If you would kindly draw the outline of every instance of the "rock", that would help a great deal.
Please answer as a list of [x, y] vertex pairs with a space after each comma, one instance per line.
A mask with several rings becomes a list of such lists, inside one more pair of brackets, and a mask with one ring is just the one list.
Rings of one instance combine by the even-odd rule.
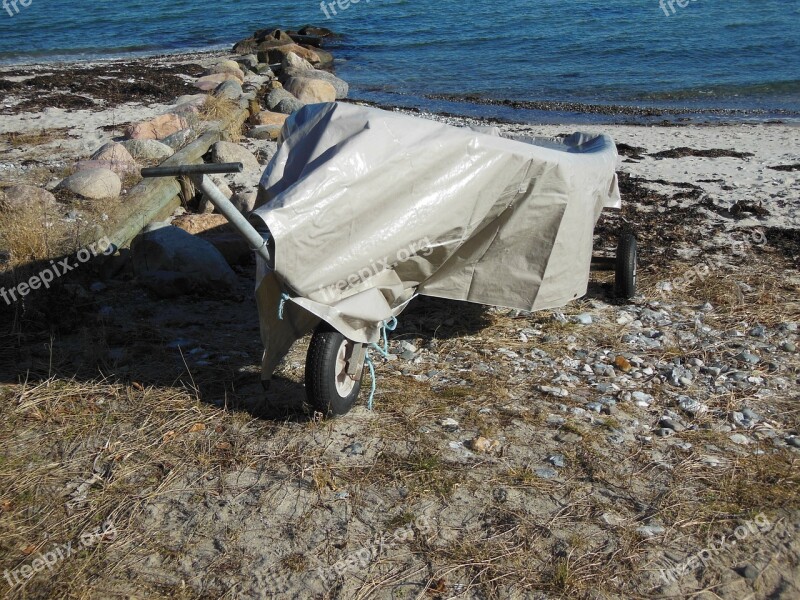
[[244, 74], [238, 62], [230, 60], [223, 60], [213, 65], [206, 70], [205, 75], [228, 74], [232, 75], [242, 82], [244, 81]]
[[315, 66], [324, 65], [323, 60], [317, 52], [301, 46], [293, 43], [269, 48], [264, 48], [262, 43], [258, 46], [258, 61], [269, 64], [282, 64], [283, 60], [288, 54], [293, 53]]
[[627, 373], [631, 371], [632, 367], [631, 363], [625, 357], [621, 356], [617, 356], [614, 361], [615, 366], [622, 372]]
[[121, 177], [128, 175], [137, 174], [140, 172], [140, 167], [134, 162], [104, 161], [105, 160], [88, 160], [84, 161], [80, 161], [75, 164], [75, 172], [78, 172], [93, 169], [108, 169], [114, 172]]
[[593, 323], [593, 319], [591, 315], [587, 313], [582, 313], [571, 318], [572, 322], [585, 325], [589, 325]]
[[263, 29], [255, 32], [254, 37], [263, 48], [276, 47], [284, 45], [291, 45], [295, 43], [291, 37], [287, 32], [280, 29]]
[[139, 282], [161, 297], [171, 297], [188, 294], [229, 294], [235, 289], [237, 281], [236, 276], [224, 258], [211, 244], [176, 227], [167, 225], [141, 233], [134, 240], [131, 245], [133, 268]]
[[[233, 195], [233, 193], [224, 178], [219, 175], [211, 175], [211, 179], [224, 196], [230, 200]], [[212, 213], [215, 209], [214, 205], [210, 202], [204, 194], [200, 198], [199, 206], [198, 209], [200, 213]]]
[[261, 111], [252, 117], [251, 121], [253, 125], [261, 125], [265, 126], [270, 125], [276, 125], [282, 127], [289, 116], [286, 114], [268, 111]]
[[185, 214], [172, 220], [171, 224], [191, 234], [199, 234], [214, 229], [220, 231], [230, 231], [230, 227], [226, 218], [220, 214]]
[[277, 140], [279, 137], [282, 130], [282, 125], [258, 125], [250, 128], [247, 134], [247, 137], [258, 140]]
[[794, 435], [786, 438], [786, 443], [790, 446], [796, 448], [800, 448], [800, 437], [798, 436], [794, 436]]
[[348, 446], [344, 448], [342, 452], [346, 452], [349, 456], [357, 456], [366, 454], [365, 453], [364, 445], [358, 442], [353, 442]]
[[111, 170], [106, 168], [96, 168], [80, 171], [62, 180], [58, 187], [60, 189], [65, 189], [79, 196], [89, 199], [100, 199], [115, 198], [119, 196], [121, 191], [121, 182], [119, 176]]
[[559, 387], [555, 387], [543, 385], [539, 385], [541, 386], [537, 386], [537, 390], [545, 394], [557, 397], [565, 397], [569, 396], [569, 392], [565, 389]]
[[455, 419], [449, 418], [445, 418], [440, 423], [442, 427], [445, 431], [452, 432], [456, 432], [459, 428], [459, 423]]
[[590, 402], [585, 405], [586, 410], [591, 412], [600, 413], [603, 407], [600, 403], [596, 402]]
[[244, 215], [248, 215], [254, 209], [257, 195], [257, 191], [243, 191], [234, 193], [230, 199], [233, 205]]
[[270, 111], [289, 114], [303, 107], [305, 104], [283, 88], [274, 88], [267, 96], [265, 100], [267, 106]]
[[178, 115], [170, 113], [166, 113], [155, 118], [135, 125], [129, 128], [127, 134], [130, 139], [139, 140], [159, 140], [188, 127], [187, 121], [182, 117]]
[[662, 427], [661, 428], [657, 428], [655, 431], [655, 435], [659, 437], [668, 437], [674, 434], [676, 432], [670, 428]]
[[651, 395], [640, 391], [636, 391], [631, 394], [631, 398], [637, 406], [644, 408], [649, 407], [653, 402], [655, 398]]
[[534, 474], [538, 477], [542, 479], [552, 479], [557, 477], [558, 475], [557, 471], [551, 467], [539, 467], [534, 469]]
[[114, 161], [122, 163], [133, 163], [134, 159], [124, 145], [114, 142], [108, 142], [100, 148], [91, 156], [90, 160], [97, 161]]
[[750, 439], [746, 436], [742, 434], [737, 433], [730, 436], [730, 440], [734, 443], [740, 445], [747, 445], [750, 443]]
[[666, 417], [662, 417], [659, 422], [659, 426], [663, 428], [671, 430], [676, 432], [680, 432], [684, 430], [684, 427], [680, 425], [672, 420]]
[[746, 563], [746, 564], [734, 570], [742, 577], [748, 580], [748, 581], [755, 582], [759, 575], [759, 571], [750, 563]]
[[170, 146], [152, 139], [134, 139], [121, 142], [134, 158], [148, 162], [161, 162], [172, 156], [174, 152]]
[[742, 362], [749, 364], [758, 364], [761, 359], [757, 356], [747, 351], [743, 351], [738, 356], [737, 354], [736, 359]]
[[643, 537], [650, 538], [663, 534], [665, 531], [664, 527], [659, 525], [647, 525], [638, 527], [636, 531]]
[[221, 84], [226, 81], [235, 81], [240, 82], [241, 80], [235, 75], [228, 73], [218, 73], [220, 74], [208, 75], [201, 77], [195, 81], [194, 86], [198, 89], [205, 91], [211, 91], [217, 88]]
[[225, 98], [236, 101], [244, 94], [241, 84], [237, 81], [228, 80], [221, 83], [215, 88], [213, 94], [218, 97]]
[[469, 447], [473, 452], [485, 453], [494, 452], [500, 449], [500, 442], [497, 440], [491, 440], [481, 436], [479, 436], [469, 442]]
[[315, 69], [311, 63], [294, 52], [290, 52], [284, 56], [282, 63], [282, 69], [284, 73], [291, 70], [304, 71], [314, 71]]
[[701, 416], [707, 412], [707, 407], [700, 402], [687, 396], [679, 396], [678, 400], [678, 404], [681, 410], [692, 416]]
[[282, 79], [287, 80], [294, 77], [300, 77], [321, 80], [331, 84], [334, 88], [336, 92], [336, 99], [342, 99], [347, 97], [349, 93], [349, 84], [343, 80], [326, 71], [314, 70], [304, 70], [294, 68], [290, 69], [285, 69], [282, 75]]
[[317, 63], [313, 63], [316, 67], [321, 68], [327, 68], [332, 67], [334, 63], [334, 59], [333, 55], [329, 52], [321, 48], [317, 47], [313, 47], [307, 44], [301, 44], [305, 49], [310, 50], [314, 52], [318, 58], [319, 62]]
[[565, 468], [566, 464], [566, 461], [564, 456], [560, 454], [556, 454], [549, 457], [548, 460], [554, 467], [561, 468]]
[[781, 344], [781, 350], [782, 350], [786, 352], [793, 353], [797, 350], [796, 346], [797, 345], [792, 342], [788, 341]]
[[169, 146], [172, 150], [176, 151], [182, 148], [192, 141], [197, 138], [197, 132], [192, 128], [187, 128], [170, 135], [161, 140], [162, 144]]
[[42, 188], [23, 184], [16, 184], [5, 188], [0, 188], [0, 211], [15, 210], [24, 209], [30, 207], [34, 207], [37, 209], [56, 209], [59, 205], [52, 193]]
[[241, 162], [246, 170], [260, 170], [261, 166], [255, 156], [248, 150], [240, 145], [224, 141], [220, 141], [215, 143], [212, 149], [213, 162], [218, 164], [221, 163], [232, 163]]
[[254, 71], [258, 65], [258, 57], [254, 54], [246, 54], [235, 59], [242, 69], [246, 69]]

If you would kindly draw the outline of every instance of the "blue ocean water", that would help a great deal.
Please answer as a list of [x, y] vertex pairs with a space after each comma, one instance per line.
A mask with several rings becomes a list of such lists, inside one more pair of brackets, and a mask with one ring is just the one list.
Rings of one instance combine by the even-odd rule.
[[338, 74], [350, 82], [355, 97], [420, 104], [431, 94], [537, 101], [541, 100], [669, 106], [737, 108], [800, 112], [800, 0], [692, 0], [682, 9], [676, 1], [642, 0], [427, 0], [345, 0], [321, 4], [315, 0], [288, 1], [220, 0], [213, 2], [120, 0], [100, 3], [54, 0], [7, 0], [0, 12], [0, 62], [24, 63], [173, 52], [226, 47], [255, 30], [273, 26], [289, 28], [309, 23], [329, 27], [345, 36], [334, 45]]

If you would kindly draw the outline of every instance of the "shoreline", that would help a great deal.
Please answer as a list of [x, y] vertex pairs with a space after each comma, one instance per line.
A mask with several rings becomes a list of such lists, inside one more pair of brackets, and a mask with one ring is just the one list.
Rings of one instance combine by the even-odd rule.
[[[528, 100], [509, 98], [495, 98], [473, 94], [421, 93], [416, 95], [390, 90], [378, 90], [367, 87], [354, 87], [351, 86], [350, 100], [389, 110], [398, 109], [437, 114], [450, 117], [475, 118], [498, 123], [541, 125], [572, 124], [609, 125], [631, 125], [712, 126], [738, 124], [778, 124], [800, 127], [800, 112], [781, 108], [739, 107], [734, 108], [711, 104], [707, 106], [677, 105], [673, 102], [661, 104], [634, 100], [613, 102], [598, 101], [594, 102], [559, 99]], [[69, 73], [109, 65], [124, 67], [153, 62], [157, 64], [179, 64], [229, 56], [236, 53], [222, 47], [209, 49], [157, 53], [77, 60], [57, 60], [45, 62], [0, 63], [0, 80], [18, 76], [21, 71], [32, 73], [49, 72]], [[331, 72], [337, 73], [335, 64]]]

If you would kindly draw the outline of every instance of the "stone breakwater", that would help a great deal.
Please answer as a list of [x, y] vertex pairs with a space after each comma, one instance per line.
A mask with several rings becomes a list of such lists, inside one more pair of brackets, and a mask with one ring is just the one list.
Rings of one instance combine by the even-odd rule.
[[[89, 158], [76, 163], [72, 174], [62, 180], [58, 187], [86, 199], [118, 198], [123, 188], [122, 177], [139, 172], [141, 165], [165, 160], [213, 124], [202, 119], [210, 99], [227, 99], [248, 109], [251, 117], [246, 135], [256, 139], [276, 140], [287, 116], [307, 104], [333, 101], [348, 97], [348, 84], [327, 70], [333, 67], [333, 56], [321, 48], [323, 41], [335, 35], [328, 29], [306, 27], [297, 32], [287, 32], [279, 29], [258, 31], [251, 37], [237, 43], [234, 47], [235, 56], [211, 63], [193, 85], [202, 93], [180, 96], [167, 112], [149, 120], [130, 125], [123, 140], [111, 141], [97, 149]], [[244, 155], [241, 151], [236, 154], [246, 167], [261, 168], [260, 163], [252, 156]]]

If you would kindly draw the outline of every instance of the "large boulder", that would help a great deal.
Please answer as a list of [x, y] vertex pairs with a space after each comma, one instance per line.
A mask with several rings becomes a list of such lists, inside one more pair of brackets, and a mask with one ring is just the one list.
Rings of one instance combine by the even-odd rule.
[[241, 84], [237, 81], [230, 80], [222, 83], [213, 91], [214, 96], [225, 98], [236, 101], [244, 94]]
[[289, 52], [284, 58], [282, 62], [282, 70], [285, 72], [292, 69], [300, 71], [307, 70], [314, 70], [314, 66], [310, 62], [299, 56], [293, 52]]
[[243, 71], [246, 69], [255, 72], [258, 65], [258, 60], [256, 54], [247, 54], [236, 58], [235, 61], [239, 64]]
[[228, 74], [235, 76], [240, 82], [243, 82], [245, 76], [240, 66], [237, 62], [230, 60], [223, 60], [213, 65], [207, 69], [206, 68], [205, 75]]
[[247, 135], [250, 139], [259, 140], [278, 140], [283, 127], [279, 125], [257, 125], [250, 128]]
[[53, 194], [46, 190], [35, 186], [20, 184], [16, 184], [4, 188], [0, 188], [0, 211], [17, 210], [32, 207], [38, 210], [52, 210], [58, 208], [58, 204]]
[[135, 162], [133, 158], [124, 145], [116, 142], [108, 142], [100, 148], [91, 156], [90, 160], [105, 161], [116, 161], [124, 163], [126, 162], [131, 163]]
[[105, 168], [91, 168], [74, 173], [60, 182], [57, 188], [67, 190], [83, 198], [99, 200], [100, 199], [115, 198], [119, 196], [122, 188], [119, 176], [112, 170]]
[[253, 191], [240, 191], [235, 193], [230, 199], [231, 203], [244, 215], [247, 215], [254, 209], [256, 200], [257, 193], [254, 189]]
[[212, 149], [212, 159], [214, 163], [234, 163], [239, 162], [243, 164], [245, 170], [260, 170], [261, 166], [256, 157], [247, 149], [235, 143], [224, 141], [220, 141], [215, 143]]
[[314, 69], [309, 70], [303, 69], [289, 68], [291, 69], [284, 69], [282, 76], [282, 81], [287, 81], [292, 78], [299, 77], [321, 80], [331, 84], [334, 88], [336, 93], [336, 99], [342, 99], [347, 97], [349, 93], [349, 84], [345, 81], [328, 72]]
[[266, 104], [270, 111], [275, 112], [283, 113], [288, 115], [304, 106], [305, 104], [283, 88], [274, 88], [267, 96], [265, 100]]
[[198, 137], [198, 133], [192, 128], [188, 128], [177, 132], [161, 140], [161, 144], [169, 146], [173, 151], [177, 151], [178, 149], [182, 148]]
[[140, 166], [134, 162], [125, 162], [113, 160], [86, 160], [75, 163], [75, 172], [85, 171], [85, 170], [102, 168], [103, 169], [109, 169], [121, 177], [138, 174], [140, 170]]
[[307, 45], [303, 45], [304, 49], [311, 50], [317, 56], [318, 62], [313, 63], [319, 68], [328, 68], [332, 67], [334, 63], [334, 59], [333, 55], [329, 52], [320, 48], [314, 47]]
[[207, 75], [199, 78], [194, 84], [195, 87], [204, 91], [212, 91], [225, 81], [235, 81], [240, 82], [241, 80], [235, 75], [228, 73], [217, 73], [219, 74]]
[[264, 47], [276, 47], [286, 45], [293, 44], [294, 42], [290, 35], [285, 31], [278, 29], [263, 29], [255, 32], [253, 37]]
[[173, 155], [174, 151], [169, 145], [152, 139], [136, 139], [132, 140], [124, 140], [121, 143], [135, 159], [147, 162], [160, 162]]
[[322, 62], [319, 56], [316, 52], [296, 44], [289, 44], [280, 46], [263, 49], [259, 49], [258, 58], [260, 62], [272, 64], [282, 64], [283, 60], [288, 54], [293, 53], [304, 59], [313, 65], [318, 65]]
[[228, 294], [235, 290], [237, 283], [236, 276], [223, 256], [212, 244], [171, 225], [164, 225], [143, 232], [134, 239], [131, 246], [133, 268], [139, 282], [160, 297], [172, 297], [189, 294], [197, 294], [218, 296]]
[[[225, 179], [219, 175], [211, 175], [210, 178], [224, 196], [229, 200], [233, 196], [233, 192], [228, 185]], [[200, 213], [212, 213], [215, 211], [215, 207], [210, 201], [205, 194], [202, 194], [199, 202], [198, 211]]]
[[284, 89], [296, 97], [302, 102], [307, 104], [333, 102], [336, 100], [337, 96], [336, 90], [332, 84], [326, 81], [304, 77], [290, 77], [284, 85]]
[[260, 111], [251, 118], [251, 123], [256, 126], [269, 126], [276, 125], [282, 127], [288, 117], [287, 114], [268, 111]]
[[129, 138], [140, 140], [151, 139], [159, 140], [188, 127], [188, 123], [182, 116], [170, 113], [166, 113], [148, 121], [137, 124], [130, 127], [127, 133]]
[[210, 230], [223, 231], [228, 231], [231, 227], [224, 215], [213, 213], [205, 214], [184, 214], [172, 220], [172, 224], [189, 233], [196, 235]]

